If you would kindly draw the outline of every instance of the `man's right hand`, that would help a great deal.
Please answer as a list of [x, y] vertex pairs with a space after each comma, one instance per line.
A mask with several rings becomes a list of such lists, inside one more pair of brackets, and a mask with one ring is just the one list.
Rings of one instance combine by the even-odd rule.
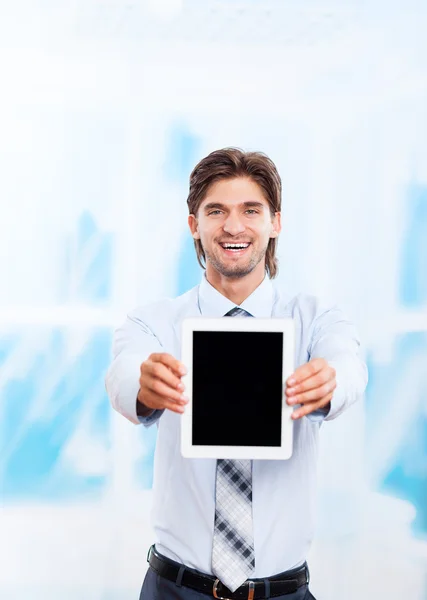
[[187, 373], [185, 366], [172, 356], [166, 353], [152, 353], [148, 359], [141, 364], [140, 373], [140, 388], [137, 399], [142, 406], [152, 410], [168, 409], [180, 414], [184, 413], [184, 406], [188, 403], [188, 398], [183, 395], [184, 386], [181, 381], [181, 377]]

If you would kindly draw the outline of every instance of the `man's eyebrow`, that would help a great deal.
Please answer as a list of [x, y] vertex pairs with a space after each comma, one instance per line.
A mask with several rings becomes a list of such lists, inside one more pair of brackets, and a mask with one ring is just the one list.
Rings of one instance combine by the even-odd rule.
[[243, 203], [245, 207], [258, 208], [263, 208], [264, 206], [264, 204], [258, 201], [248, 201], [244, 203]]
[[[207, 204], [202, 208], [206, 211], [217, 209], [221, 209], [222, 210], [227, 208], [227, 206], [221, 203], [216, 202], [212, 202]], [[257, 201], [247, 201], [242, 203], [238, 206], [242, 206], [246, 208], [263, 208], [264, 205], [261, 202]]]
[[205, 211], [206, 211], [214, 209], [224, 209], [225, 207], [223, 204], [215, 202], [212, 202], [207, 204], [203, 207]]

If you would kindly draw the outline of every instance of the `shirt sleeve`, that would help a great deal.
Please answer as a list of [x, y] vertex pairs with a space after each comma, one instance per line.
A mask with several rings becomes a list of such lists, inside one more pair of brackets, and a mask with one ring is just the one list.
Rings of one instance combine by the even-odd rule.
[[164, 410], [163, 410], [158, 409], [153, 411], [150, 415], [144, 417], [139, 415], [137, 415], [139, 422], [143, 424], [147, 427], [148, 427], [153, 424], [157, 423], [157, 422], [162, 414], [163, 414]]
[[163, 411], [157, 410], [149, 416], [143, 417], [137, 415], [137, 397], [139, 389], [140, 365], [148, 358], [151, 353], [164, 351], [160, 341], [138, 315], [137, 310], [128, 315], [124, 324], [115, 331], [113, 339], [113, 359], [107, 372], [105, 380], [106, 388], [112, 407], [135, 425], [141, 423], [148, 427], [158, 421]]
[[334, 307], [319, 315], [314, 321], [311, 343], [309, 349], [309, 359], [320, 358], [327, 360], [328, 364], [335, 368], [337, 385], [329, 407], [315, 411], [308, 417], [315, 422], [334, 419], [344, 412], [351, 405], [362, 398], [368, 381], [368, 373], [366, 365], [361, 356], [360, 340], [355, 327], [338, 307]]

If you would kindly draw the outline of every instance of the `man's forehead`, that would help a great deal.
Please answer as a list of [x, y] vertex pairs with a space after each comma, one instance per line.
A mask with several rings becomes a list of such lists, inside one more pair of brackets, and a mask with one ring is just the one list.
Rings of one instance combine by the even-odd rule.
[[212, 203], [219, 203], [228, 206], [237, 206], [249, 203], [256, 203], [268, 206], [268, 202], [264, 196], [260, 187], [255, 183], [249, 180], [240, 180], [228, 180], [216, 182], [208, 191], [200, 206], [203, 207]]

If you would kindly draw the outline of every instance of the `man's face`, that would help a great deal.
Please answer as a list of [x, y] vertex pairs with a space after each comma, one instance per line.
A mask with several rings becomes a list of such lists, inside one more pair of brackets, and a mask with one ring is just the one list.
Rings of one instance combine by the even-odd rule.
[[207, 261], [217, 272], [226, 277], [235, 278], [241, 278], [252, 272], [259, 263], [264, 260], [270, 238], [277, 237], [280, 232], [280, 212], [272, 217], [268, 203], [264, 196], [260, 187], [255, 182], [248, 178], [242, 177], [219, 181], [210, 188], [206, 197], [200, 205], [197, 217], [189, 215], [189, 226], [195, 239], [200, 239]]

